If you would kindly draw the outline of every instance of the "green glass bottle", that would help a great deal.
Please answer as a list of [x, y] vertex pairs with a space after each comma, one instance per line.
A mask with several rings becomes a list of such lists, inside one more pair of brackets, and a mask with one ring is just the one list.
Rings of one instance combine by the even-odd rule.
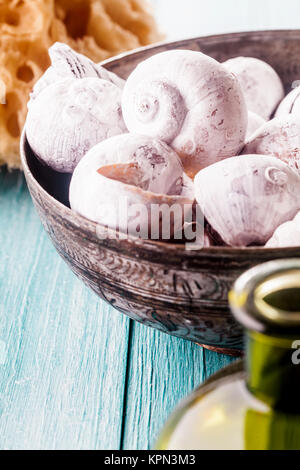
[[176, 411], [167, 424], [156, 447], [161, 450], [300, 450], [300, 259], [293, 259], [269, 262], [254, 268], [247, 272], [238, 279], [229, 297], [231, 308], [235, 317], [246, 329], [245, 361], [236, 363], [212, 377], [190, 396]]

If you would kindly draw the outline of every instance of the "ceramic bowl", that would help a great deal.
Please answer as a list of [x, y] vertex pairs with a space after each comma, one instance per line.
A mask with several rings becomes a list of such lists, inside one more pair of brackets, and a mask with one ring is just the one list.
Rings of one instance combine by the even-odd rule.
[[[184, 245], [142, 240], [137, 238], [117, 239], [114, 233], [76, 214], [69, 208], [68, 197], [69, 176], [56, 173], [41, 165], [27, 143], [25, 129], [21, 144], [21, 153], [25, 175], [32, 198], [45, 228], [58, 252], [76, 275], [103, 299], [133, 319], [170, 334], [193, 341], [215, 350], [238, 355], [243, 346], [242, 331], [230, 314], [227, 298], [232, 284], [242, 272], [259, 263], [274, 259], [300, 256], [300, 248], [274, 249], [255, 248], [237, 249], [220, 247], [208, 248], [198, 251], [187, 251]], [[104, 66], [125, 79], [139, 62], [156, 53], [171, 49], [189, 49], [203, 52], [222, 62], [234, 56], [253, 56], [269, 62], [281, 76], [287, 91], [291, 89], [293, 81], [300, 79], [300, 30], [238, 33], [196, 38], [144, 48], [106, 61]]]

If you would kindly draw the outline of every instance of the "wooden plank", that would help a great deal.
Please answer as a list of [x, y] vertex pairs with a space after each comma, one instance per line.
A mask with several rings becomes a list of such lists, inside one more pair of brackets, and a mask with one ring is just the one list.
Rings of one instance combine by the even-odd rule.
[[127, 382], [122, 444], [122, 448], [128, 450], [153, 448], [158, 435], [172, 411], [188, 394], [219, 369], [228, 365], [236, 359], [234, 358], [206, 350], [199, 346], [183, 340], [169, 336], [136, 323], [133, 323], [130, 341], [130, 351]]
[[98, 300], [70, 271], [56, 253], [40, 224], [27, 191], [23, 177], [20, 173], [1, 171], [0, 176], [0, 403], [0, 449], [117, 449], [120, 445], [128, 345], [129, 320]]
[[[189, 342], [171, 337], [138, 324], [134, 322], [130, 344], [130, 361], [128, 370], [126, 406], [126, 413], [124, 418], [123, 443], [123, 449], [148, 449], [153, 446], [159, 432], [170, 414], [184, 396], [185, 397], [207, 377], [221, 366], [230, 362], [230, 358], [213, 353], [205, 351], [200, 347]], [[206, 355], [209, 359], [206, 364]]]
[[[124, 391], [128, 346], [129, 321], [101, 302], [73, 276], [57, 255], [41, 227], [24, 184], [23, 176], [16, 172], [10, 174], [4, 171], [0, 175], [0, 283], [1, 289], [0, 312], [0, 449], [61, 448], [78, 449], [119, 448], [121, 437]], [[132, 322], [132, 331], [128, 364], [128, 386], [124, 405], [123, 448], [149, 448], [170, 413], [179, 400], [199, 384], [205, 377], [218, 368], [218, 355], [204, 352], [197, 346], [165, 335]], [[205, 361], [207, 353], [210, 359], [205, 366]]]
[[218, 370], [227, 366], [237, 359], [236, 358], [225, 355], [220, 354], [208, 350], [204, 350], [204, 357], [205, 375], [205, 379], [207, 379], [212, 375], [218, 371]]

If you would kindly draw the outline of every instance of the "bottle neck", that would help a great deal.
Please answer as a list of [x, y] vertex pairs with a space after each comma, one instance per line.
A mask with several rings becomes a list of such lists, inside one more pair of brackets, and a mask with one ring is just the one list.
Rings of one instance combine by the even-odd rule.
[[296, 413], [300, 413], [300, 400], [299, 396], [300, 376], [300, 337], [297, 346], [297, 338], [282, 338], [269, 336], [252, 331], [248, 331], [246, 338], [246, 355], [247, 385], [249, 390], [254, 396], [270, 406], [273, 409], [287, 413], [291, 412]]

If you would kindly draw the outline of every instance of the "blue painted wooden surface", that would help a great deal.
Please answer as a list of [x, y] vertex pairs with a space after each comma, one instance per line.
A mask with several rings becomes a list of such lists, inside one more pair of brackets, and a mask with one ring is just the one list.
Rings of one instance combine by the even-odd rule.
[[[0, 173], [0, 449], [147, 449], [153, 444], [159, 430], [178, 401], [212, 373], [229, 363], [232, 359], [209, 352], [193, 344], [167, 336], [131, 321], [103, 303], [74, 276], [59, 258], [42, 228], [31, 202], [22, 174], [18, 172], [10, 173], [3, 169]], [[299, 27], [299, 0], [289, 0], [284, 3], [280, 0], [186, 0], [183, 5], [182, 0], [151, 0], [156, 6], [161, 27], [173, 38], [237, 30]]]
[[102, 302], [73, 275], [56, 253], [42, 227], [32, 204], [23, 176], [20, 172], [9, 173], [4, 168], [0, 173], [0, 449], [145, 449], [151, 446], [167, 417], [176, 404], [208, 375], [229, 362], [229, 358], [204, 351], [199, 347], [188, 342], [170, 337], [131, 321]]

